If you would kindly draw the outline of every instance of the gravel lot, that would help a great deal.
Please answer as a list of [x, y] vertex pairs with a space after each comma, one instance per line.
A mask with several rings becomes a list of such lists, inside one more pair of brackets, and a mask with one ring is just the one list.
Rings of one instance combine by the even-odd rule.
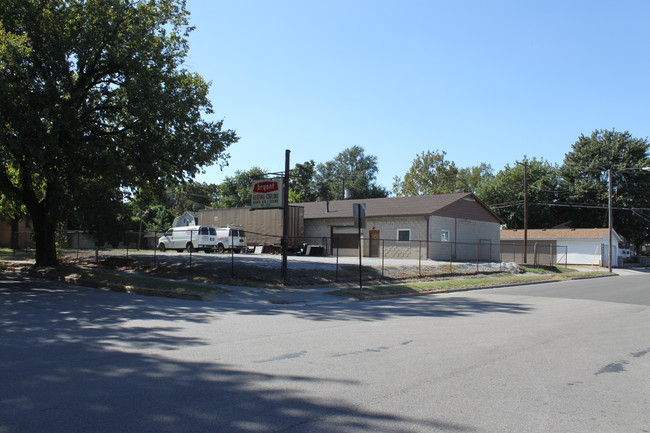
[[[128, 257], [125, 251], [101, 251], [99, 258], [105, 265], [127, 269], [132, 269], [150, 274], [180, 279], [201, 277], [204, 281], [215, 283], [245, 284], [250, 282], [279, 283], [282, 257], [274, 254], [213, 254], [197, 253], [157, 252], [154, 257], [153, 252], [129, 252]], [[497, 272], [501, 271], [518, 272], [518, 267], [515, 263], [471, 262], [443, 262], [431, 260], [389, 259], [362, 257], [363, 280], [376, 282], [453, 275]], [[288, 256], [288, 271], [291, 285], [308, 285], [338, 282], [353, 282], [359, 280], [359, 257], [352, 257]], [[89, 263], [95, 262], [93, 253], [79, 255], [78, 261]], [[77, 261], [76, 254], [69, 256], [70, 260]]]

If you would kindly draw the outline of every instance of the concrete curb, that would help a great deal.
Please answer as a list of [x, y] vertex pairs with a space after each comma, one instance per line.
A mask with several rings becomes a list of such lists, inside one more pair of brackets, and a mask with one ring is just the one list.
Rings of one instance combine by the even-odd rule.
[[[183, 292], [168, 290], [146, 288], [87, 278], [55, 275], [50, 274], [51, 268], [36, 268], [28, 267], [12, 268], [3, 267], [4, 271], [40, 279], [93, 288], [121, 293], [135, 294], [145, 296], [152, 296], [201, 301], [211, 301], [215, 299], [211, 294], [183, 291]], [[564, 281], [619, 276], [615, 274], [604, 274], [606, 275], [588, 276], [582, 277], [576, 276], [566, 280], [548, 279], [529, 282], [494, 284], [477, 287], [450, 289], [452, 290], [440, 289], [428, 290], [419, 292], [390, 294], [362, 297], [351, 295], [342, 296], [330, 293], [342, 288], [327, 291], [322, 294], [336, 298], [355, 301], [362, 301], [386, 299], [433, 294], [461, 292], [505, 287], [530, 285]]]
[[177, 291], [145, 288], [110, 282], [106, 280], [96, 280], [87, 278], [53, 275], [49, 274], [50, 268], [38, 269], [26, 267], [20, 268], [3, 268], [3, 271], [49, 281], [53, 281], [72, 285], [85, 287], [122, 293], [172, 298], [188, 300], [209, 301], [215, 299], [211, 295], [197, 292]]

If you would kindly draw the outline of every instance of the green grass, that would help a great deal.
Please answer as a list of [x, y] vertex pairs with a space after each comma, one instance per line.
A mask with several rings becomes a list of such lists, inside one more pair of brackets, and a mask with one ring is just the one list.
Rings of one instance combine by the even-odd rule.
[[440, 281], [411, 283], [391, 285], [378, 285], [359, 288], [349, 288], [336, 290], [328, 293], [336, 295], [356, 298], [360, 300], [404, 295], [456, 291], [477, 289], [485, 287], [503, 286], [521, 284], [527, 284], [539, 282], [558, 281], [580, 278], [590, 278], [611, 275], [605, 271], [583, 272], [574, 271], [554, 274], [544, 274], [538, 273], [523, 275], [466, 279], [459, 279]]
[[35, 254], [34, 250], [16, 250], [14, 253], [14, 250], [7, 248], [0, 248], [0, 258], [10, 258], [15, 259], [30, 258], [34, 258]]

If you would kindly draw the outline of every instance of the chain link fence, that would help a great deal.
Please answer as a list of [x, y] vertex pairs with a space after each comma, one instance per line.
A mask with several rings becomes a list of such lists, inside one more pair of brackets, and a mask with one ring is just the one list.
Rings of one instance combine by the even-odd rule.
[[568, 246], [559, 246], [553, 243], [528, 242], [525, 251], [523, 242], [500, 242], [500, 255], [502, 261], [514, 262], [520, 264], [526, 263], [527, 264], [545, 266], [568, 266]]
[[[288, 238], [288, 284], [316, 284], [356, 282], [388, 282], [399, 279], [445, 276], [451, 275], [508, 271], [516, 271], [516, 263], [524, 263], [523, 245], [504, 243], [494, 244], [488, 241], [472, 243], [429, 241], [401, 241], [393, 239], [374, 239], [355, 236], [310, 237]], [[278, 242], [248, 246], [246, 252], [240, 253], [234, 250], [223, 253], [200, 253], [192, 250], [180, 252], [174, 250], [163, 252], [157, 250], [157, 241], [164, 232], [126, 232], [115, 246], [109, 245], [97, 246], [92, 236], [82, 231], [64, 231], [58, 235], [59, 245], [65, 260], [80, 263], [108, 264], [124, 268], [130, 268], [151, 274], [171, 278], [196, 279], [215, 284], [257, 282], [278, 283], [281, 271], [282, 238], [278, 236], [271, 237]], [[526, 263], [538, 265], [567, 265], [567, 247], [558, 247], [552, 244], [530, 243], [527, 250]], [[34, 247], [29, 233], [20, 231], [16, 235], [16, 250], [28, 256]]]

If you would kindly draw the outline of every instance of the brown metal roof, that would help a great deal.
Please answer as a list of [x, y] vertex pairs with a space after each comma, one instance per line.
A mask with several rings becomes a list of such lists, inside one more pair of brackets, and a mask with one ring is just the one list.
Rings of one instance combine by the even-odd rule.
[[301, 203], [293, 204], [304, 207], [304, 220], [327, 218], [353, 218], [353, 205], [357, 203], [366, 203], [366, 217], [418, 216], [439, 214], [444, 217], [456, 213], [458, 217], [485, 221], [502, 222], [492, 211], [471, 193], [449, 194], [382, 198], [368, 199], [357, 199]]
[[[568, 228], [563, 229], [548, 229], [544, 230], [540, 229], [528, 230], [527, 236], [529, 240], [541, 240], [564, 239], [581, 239], [585, 240], [592, 239], [602, 239], [608, 235], [608, 228], [602, 228], [582, 229], [578, 228], [574, 229]], [[524, 234], [524, 230], [501, 230], [500, 233], [501, 240], [523, 240]], [[615, 232], [613, 236], [618, 236]]]

